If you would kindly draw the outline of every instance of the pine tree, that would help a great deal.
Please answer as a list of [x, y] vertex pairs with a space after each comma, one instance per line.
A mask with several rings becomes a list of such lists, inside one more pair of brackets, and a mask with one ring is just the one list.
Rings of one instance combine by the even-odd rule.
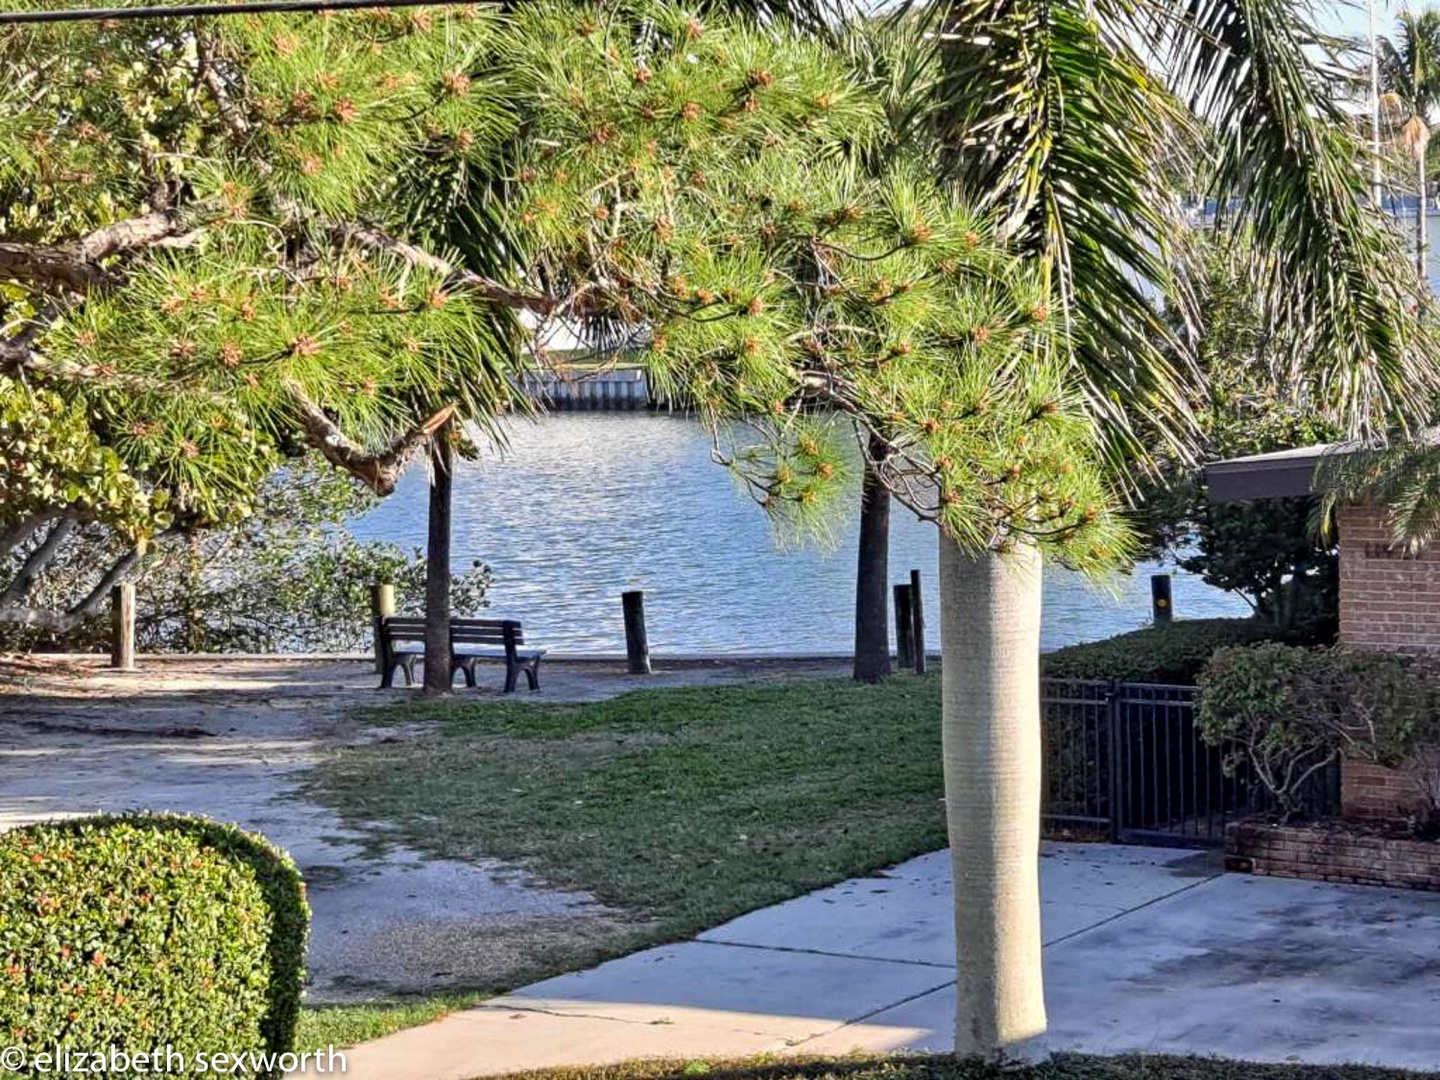
[[[249, 514], [258, 487], [281, 459], [309, 446], [380, 493], [390, 491], [406, 459], [451, 415], [484, 423], [508, 406], [515, 349], [514, 301], [509, 292], [416, 245], [432, 228], [436, 185], [462, 190], [471, 172], [489, 169], [515, 128], [516, 114], [477, 70], [492, 62], [499, 31], [494, 15], [459, 7], [314, 18], [282, 16], [97, 23], [6, 30], [0, 48], [9, 77], [0, 95], [0, 302], [0, 402], [7, 420], [0, 449], [10, 468], [0, 521], [1, 553], [35, 570], [79, 522], [103, 519], [131, 540], [130, 550], [103, 574], [104, 584], [124, 574], [156, 531], [221, 525]], [[27, 608], [24, 571], [0, 595], [0, 617], [63, 632], [88, 615], [99, 593], [64, 611]], [[70, 458], [36, 450], [55, 438], [50, 416], [63, 416]]]

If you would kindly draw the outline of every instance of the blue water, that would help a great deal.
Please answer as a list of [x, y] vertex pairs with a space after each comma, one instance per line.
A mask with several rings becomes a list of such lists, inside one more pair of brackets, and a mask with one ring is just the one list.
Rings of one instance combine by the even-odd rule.
[[[458, 567], [476, 558], [489, 564], [495, 575], [490, 614], [523, 619], [527, 635], [556, 649], [574, 653], [623, 652], [620, 592], [645, 589], [649, 638], [654, 652], [846, 652], [852, 644], [856, 543], [854, 513], [846, 514], [830, 545], [779, 543], [763, 512], [737, 490], [729, 474], [710, 460], [710, 437], [692, 420], [660, 413], [556, 415], [510, 425], [506, 452], [487, 450], [479, 461], [459, 463], [455, 485], [453, 560]], [[1149, 565], [1098, 588], [1055, 566], [1046, 570], [1042, 643], [1047, 649], [1139, 627], [1149, 619]], [[423, 547], [426, 529], [426, 471], [412, 466], [395, 494], [353, 525], [358, 535]], [[938, 600], [935, 594], [936, 531], [896, 505], [891, 515], [891, 580], [907, 580], [912, 566], [922, 571], [931, 645], [938, 641]], [[1174, 581], [1175, 608], [1180, 618], [1248, 614], [1244, 602], [1180, 573]]]

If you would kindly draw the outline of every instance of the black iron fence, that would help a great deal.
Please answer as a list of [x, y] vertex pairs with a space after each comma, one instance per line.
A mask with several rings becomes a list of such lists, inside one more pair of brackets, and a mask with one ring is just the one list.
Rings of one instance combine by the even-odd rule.
[[[1207, 745], [1195, 731], [1194, 686], [1129, 683], [1106, 680], [1044, 679], [1041, 687], [1045, 784], [1044, 824], [1048, 836], [1105, 838], [1122, 842], [1201, 847], [1222, 844], [1227, 822], [1271, 809], [1268, 792], [1243, 764], [1227, 776], [1221, 749]], [[1339, 767], [1321, 771], [1312, 780], [1306, 801], [1318, 814], [1332, 811], [1338, 805]]]

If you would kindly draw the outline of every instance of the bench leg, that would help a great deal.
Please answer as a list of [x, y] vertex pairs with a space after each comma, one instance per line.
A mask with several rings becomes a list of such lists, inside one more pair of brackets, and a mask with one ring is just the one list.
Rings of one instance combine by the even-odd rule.
[[538, 674], [539, 660], [537, 659], [529, 666], [525, 668], [525, 673], [530, 691], [535, 692], [539, 690], [539, 681]]
[[507, 662], [505, 683], [503, 692], [508, 694], [514, 692], [517, 684], [519, 671], [520, 669], [518, 665]]
[[475, 690], [475, 661], [456, 660], [451, 666], [451, 680], [454, 681], [456, 670], [465, 676], [465, 687], [469, 690]]
[[417, 657], [414, 655], [407, 655], [401, 662], [401, 666], [405, 679], [405, 685], [408, 687], [413, 686], [415, 681], [415, 665]]
[[382, 676], [380, 684], [380, 689], [388, 689], [393, 687], [393, 677], [396, 664], [392, 663], [387, 663], [382, 672]]

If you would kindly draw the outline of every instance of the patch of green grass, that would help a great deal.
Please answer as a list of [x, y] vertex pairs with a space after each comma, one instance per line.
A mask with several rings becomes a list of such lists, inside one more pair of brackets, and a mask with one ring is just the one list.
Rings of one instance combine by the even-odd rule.
[[708, 1080], [1418, 1080], [1439, 1075], [1365, 1066], [1268, 1065], [1210, 1058], [1147, 1056], [1098, 1057], [1085, 1055], [1060, 1055], [1039, 1066], [1001, 1068], [941, 1055], [899, 1055], [884, 1057], [854, 1057], [833, 1059], [789, 1059], [761, 1058], [732, 1061], [645, 1061], [612, 1066], [578, 1067], [514, 1074], [510, 1080], [682, 1080], [704, 1077]]
[[307, 1006], [302, 1011], [297, 1033], [297, 1047], [301, 1050], [322, 1050], [329, 1047], [348, 1047], [437, 1019], [446, 1014], [476, 1005], [487, 997], [483, 992], [445, 993], [389, 1002]]
[[651, 942], [685, 936], [751, 910], [941, 847], [944, 842], [938, 679], [910, 677], [865, 687], [846, 680], [796, 680], [702, 688], [642, 690], [597, 703], [557, 706], [466, 700], [371, 710], [365, 719], [381, 725], [406, 725], [395, 738], [347, 749], [328, 757], [309, 776], [306, 795], [336, 811], [349, 825], [436, 856], [466, 859], [497, 857], [523, 864], [554, 884], [586, 890], [604, 902], [648, 920], [645, 935]]

